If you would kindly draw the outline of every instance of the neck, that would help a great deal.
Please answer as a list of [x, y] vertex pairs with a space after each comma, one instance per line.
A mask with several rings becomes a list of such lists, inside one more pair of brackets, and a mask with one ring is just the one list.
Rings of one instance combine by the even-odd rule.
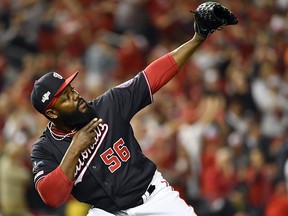
[[71, 128], [63, 124], [59, 123], [51, 122], [51, 129], [55, 130], [61, 133], [70, 133], [76, 130], [74, 129], [76, 128]]
[[74, 134], [78, 131], [74, 130], [70, 131], [71, 132], [61, 130], [56, 127], [52, 122], [49, 122], [48, 124], [48, 128], [52, 137], [56, 140], [60, 141], [66, 139], [64, 138], [70, 137], [70, 138], [74, 136]]

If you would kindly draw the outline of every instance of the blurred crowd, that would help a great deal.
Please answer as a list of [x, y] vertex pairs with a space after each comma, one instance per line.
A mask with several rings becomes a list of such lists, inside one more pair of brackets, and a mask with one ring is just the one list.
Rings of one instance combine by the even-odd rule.
[[[239, 17], [239, 24], [217, 32], [208, 39], [188, 62], [179, 75], [154, 95], [154, 103], [137, 114], [132, 121], [135, 133], [146, 155], [158, 165], [158, 169], [187, 202], [192, 205], [199, 216], [288, 216], [288, 210], [288, 52], [288, 0], [248, 0], [234, 1], [222, 0], [218, 1], [233, 11]], [[29, 97], [34, 82], [43, 74], [49, 71], [56, 71], [66, 77], [77, 70], [81, 73], [73, 84], [84, 98], [91, 99], [134, 76], [154, 60], [170, 51], [191, 38], [194, 33], [192, 10], [204, 1], [197, 0], [1, 0], [0, 5], [0, 215], [7, 216], [43, 215], [76, 216], [86, 215], [88, 207], [72, 199], [58, 209], [51, 209], [42, 202], [34, 187], [30, 161], [30, 149], [47, 124], [47, 120], [32, 108]]]

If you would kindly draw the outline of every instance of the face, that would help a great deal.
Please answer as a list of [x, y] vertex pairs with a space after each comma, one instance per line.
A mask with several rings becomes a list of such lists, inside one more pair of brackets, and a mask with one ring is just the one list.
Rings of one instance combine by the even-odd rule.
[[59, 120], [63, 123], [70, 128], [74, 128], [79, 129], [86, 125], [89, 122], [95, 117], [95, 114], [93, 110], [88, 104], [79, 94], [74, 88], [69, 85], [65, 88], [63, 92], [53, 107], [54, 109], [58, 111], [58, 120]]

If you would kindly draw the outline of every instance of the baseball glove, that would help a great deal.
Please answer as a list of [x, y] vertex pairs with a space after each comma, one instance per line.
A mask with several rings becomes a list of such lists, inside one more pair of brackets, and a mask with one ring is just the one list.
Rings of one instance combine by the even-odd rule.
[[194, 25], [194, 29], [196, 33], [205, 38], [206, 38], [211, 35], [214, 31], [219, 30], [223, 28], [223, 26], [230, 25], [234, 25], [238, 23], [238, 20], [236, 16], [229, 10], [227, 8], [216, 2], [207, 2], [200, 4], [193, 13], [195, 18]]

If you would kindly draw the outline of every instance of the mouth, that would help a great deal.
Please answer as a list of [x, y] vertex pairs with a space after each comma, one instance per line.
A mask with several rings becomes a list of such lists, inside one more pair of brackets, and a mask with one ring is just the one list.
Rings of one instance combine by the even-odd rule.
[[86, 100], [80, 99], [79, 104], [79, 108], [80, 112], [82, 109], [84, 112], [87, 106], [86, 102], [84, 101]]

